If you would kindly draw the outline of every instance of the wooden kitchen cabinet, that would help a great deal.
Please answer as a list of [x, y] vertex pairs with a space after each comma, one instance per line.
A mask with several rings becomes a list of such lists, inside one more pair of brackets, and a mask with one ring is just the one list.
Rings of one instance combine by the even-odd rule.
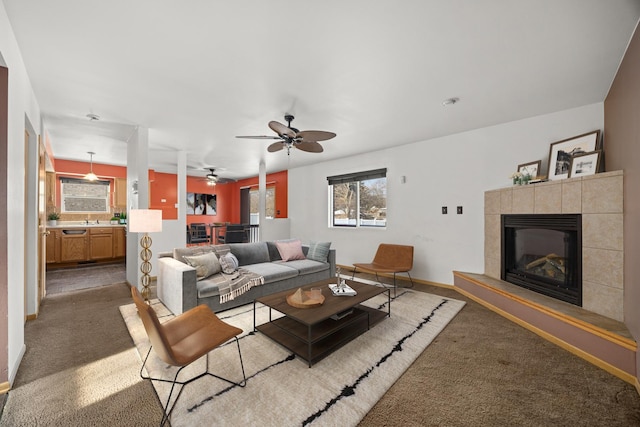
[[113, 245], [113, 237], [112, 228], [104, 227], [94, 228], [89, 229], [90, 236], [89, 239], [89, 260], [100, 260], [109, 259], [114, 257]]
[[49, 233], [46, 237], [46, 262], [47, 264], [60, 262], [60, 230], [56, 229], [49, 229], [48, 232]]
[[127, 182], [126, 178], [115, 178], [115, 199], [114, 204], [117, 211], [126, 212], [127, 206]]
[[55, 172], [46, 172], [46, 203], [47, 211], [49, 211], [56, 206], [56, 176]]
[[87, 229], [73, 229], [69, 230], [63, 228], [60, 232], [60, 263], [86, 261], [88, 257], [88, 243], [89, 233]]
[[49, 234], [46, 240], [46, 258], [47, 268], [55, 268], [83, 264], [121, 261], [126, 255], [126, 228], [119, 226], [90, 226], [88, 227], [52, 227], [48, 228]]
[[113, 255], [115, 258], [126, 257], [126, 233], [124, 227], [117, 227], [113, 229]]

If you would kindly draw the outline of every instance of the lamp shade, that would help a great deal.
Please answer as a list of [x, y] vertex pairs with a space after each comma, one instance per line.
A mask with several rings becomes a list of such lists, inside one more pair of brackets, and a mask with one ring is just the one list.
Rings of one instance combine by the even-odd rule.
[[149, 233], [162, 231], [162, 210], [138, 209], [133, 209], [129, 211], [128, 220], [128, 230], [132, 232], [144, 232]]

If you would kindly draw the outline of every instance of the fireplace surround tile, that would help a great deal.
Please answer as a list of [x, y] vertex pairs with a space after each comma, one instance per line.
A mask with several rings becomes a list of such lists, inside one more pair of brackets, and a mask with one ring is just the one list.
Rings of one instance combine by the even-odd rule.
[[485, 205], [484, 207], [485, 211], [485, 215], [494, 214], [500, 214], [501, 205], [501, 201], [502, 191], [498, 190], [490, 191], [485, 192], [485, 201], [484, 199]]
[[582, 213], [582, 220], [583, 232], [582, 236], [583, 242], [583, 247], [605, 249], [623, 251], [623, 214], [586, 214]]
[[500, 209], [499, 213], [511, 213], [513, 209], [512, 207], [513, 203], [513, 193], [512, 189], [507, 189], [509, 190], [502, 191], [500, 197]]
[[[619, 321], [623, 321], [623, 296], [624, 288], [623, 265], [623, 171], [614, 171], [595, 175], [522, 186], [509, 187], [485, 192], [485, 202], [489, 201], [490, 206], [485, 206], [485, 274], [499, 280], [501, 272], [500, 253], [500, 227], [496, 228], [494, 223], [499, 222], [500, 214], [531, 214], [550, 209], [554, 202], [558, 210], [550, 213], [581, 213], [583, 232], [583, 308], [593, 312]], [[560, 205], [557, 204], [557, 187], [561, 188]], [[499, 215], [495, 212], [499, 198]], [[550, 195], [537, 194], [550, 191]], [[544, 206], [536, 206], [539, 201]]]
[[623, 252], [621, 251], [592, 248], [583, 248], [583, 272], [582, 276], [584, 281], [592, 282], [596, 284], [609, 286], [614, 288], [623, 289]]
[[561, 212], [562, 208], [562, 184], [559, 182], [554, 182], [544, 185], [534, 185], [534, 213], [541, 214], [547, 214]]
[[583, 308], [619, 321], [623, 321], [624, 317], [622, 299], [623, 301], [623, 290], [607, 286], [600, 285], [583, 280]]
[[621, 174], [609, 177], [604, 177], [600, 179], [584, 179], [582, 189], [582, 201], [584, 213], [623, 213], [623, 178]]
[[[532, 213], [534, 210], [534, 190], [533, 186], [522, 186], [513, 188], [512, 195], [512, 208], [511, 213], [516, 214], [523, 213]], [[510, 213], [504, 211], [501, 213]]]
[[562, 181], [562, 208], [561, 213], [582, 213], [582, 178], [575, 178], [570, 180]]

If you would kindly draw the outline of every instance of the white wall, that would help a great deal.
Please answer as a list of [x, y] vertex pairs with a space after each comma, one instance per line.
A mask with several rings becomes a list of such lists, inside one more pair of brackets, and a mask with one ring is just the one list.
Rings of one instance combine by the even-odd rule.
[[[24, 229], [27, 218], [24, 211], [25, 187], [25, 161], [24, 134], [26, 121], [35, 124], [41, 123], [39, 107], [37, 103], [9, 21], [3, 3], [0, 3], [0, 54], [9, 70], [8, 129], [8, 143], [7, 174], [8, 184], [6, 201], [8, 213], [7, 224], [0, 225], [7, 227], [8, 241], [12, 243], [8, 255], [8, 281], [7, 285], [8, 313], [6, 324], [8, 331], [8, 366], [0, 369], [8, 369], [9, 380], [12, 384], [25, 348], [24, 343], [24, 297], [25, 269], [33, 270], [37, 254], [34, 250], [25, 257]], [[26, 283], [29, 289], [36, 287], [37, 283]]]
[[[604, 129], [603, 104], [599, 103], [569, 110], [370, 153], [289, 170], [289, 215], [291, 223], [291, 237], [301, 238], [305, 243], [311, 240], [330, 241], [337, 252], [337, 262], [342, 265], [371, 261], [379, 242], [414, 245], [414, 266], [412, 276], [424, 280], [446, 284], [453, 284], [452, 270], [484, 273], [484, 194], [486, 190], [511, 185], [509, 175], [516, 171], [518, 165], [542, 159], [542, 171], [546, 174], [550, 143], [597, 129]], [[386, 229], [342, 229], [328, 227], [328, 195], [327, 176], [373, 169], [387, 167], [388, 212]], [[456, 215], [456, 206], [463, 206], [463, 215]], [[449, 214], [441, 215], [441, 206], [447, 206]], [[401, 183], [401, 176], [406, 176], [406, 183]], [[303, 199], [306, 203], [294, 203]]]

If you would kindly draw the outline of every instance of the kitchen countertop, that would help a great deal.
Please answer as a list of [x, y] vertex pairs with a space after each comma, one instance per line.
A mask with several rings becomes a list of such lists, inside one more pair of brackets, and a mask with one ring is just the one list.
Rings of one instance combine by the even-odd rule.
[[89, 225], [83, 222], [73, 221], [68, 221], [64, 222], [58, 222], [55, 226], [47, 225], [47, 228], [64, 229], [75, 228], [87, 228], [108, 227], [112, 227], [114, 228], [121, 227], [119, 228], [126, 227], [126, 224], [110, 224], [110, 222], [106, 221], [102, 223], [89, 222]]

